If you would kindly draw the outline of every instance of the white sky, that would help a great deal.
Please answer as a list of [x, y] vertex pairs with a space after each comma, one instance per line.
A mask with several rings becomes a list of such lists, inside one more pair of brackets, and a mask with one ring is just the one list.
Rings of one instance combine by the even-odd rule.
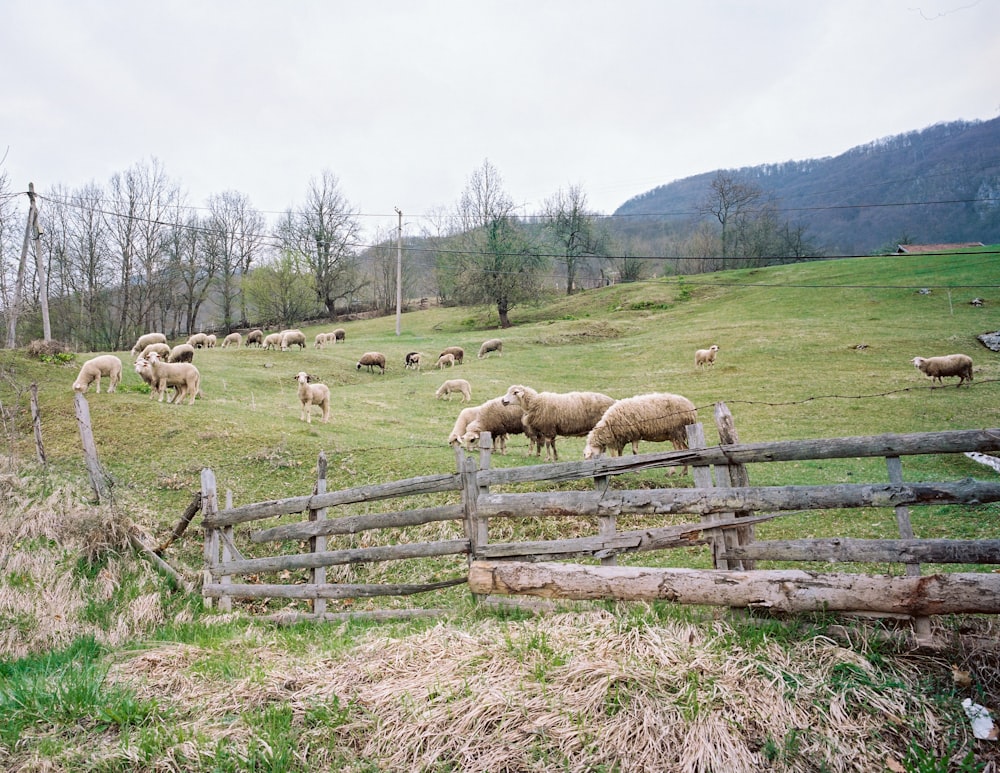
[[6, 63], [0, 93], [0, 157], [13, 189], [106, 184], [112, 175], [155, 157], [196, 206], [226, 189], [245, 193], [254, 207], [271, 214], [302, 204], [310, 180], [327, 170], [338, 176], [343, 194], [364, 216], [365, 227], [396, 224], [395, 206], [403, 210], [408, 233], [418, 233], [423, 214], [454, 206], [471, 173], [487, 159], [498, 169], [512, 198], [531, 214], [559, 189], [581, 184], [593, 209], [609, 213], [629, 198], [669, 181], [717, 169], [834, 155], [858, 144], [945, 121], [994, 118], [1000, 110], [1000, 0], [406, 0], [157, 0], [0, 0], [0, 47]]

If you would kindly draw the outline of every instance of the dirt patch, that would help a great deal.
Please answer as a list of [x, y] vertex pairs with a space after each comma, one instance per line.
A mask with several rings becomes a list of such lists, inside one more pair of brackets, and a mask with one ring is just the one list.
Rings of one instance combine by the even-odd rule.
[[544, 346], [555, 346], [572, 345], [620, 338], [625, 334], [620, 328], [603, 321], [587, 322], [555, 323], [542, 335], [536, 338], [531, 342]]

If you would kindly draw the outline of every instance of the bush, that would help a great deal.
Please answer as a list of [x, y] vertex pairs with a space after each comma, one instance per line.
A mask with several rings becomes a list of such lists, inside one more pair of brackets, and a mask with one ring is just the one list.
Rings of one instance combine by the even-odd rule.
[[55, 362], [64, 363], [71, 362], [75, 359], [75, 355], [70, 346], [57, 340], [47, 340], [35, 339], [26, 348], [26, 353], [30, 356], [44, 362]]

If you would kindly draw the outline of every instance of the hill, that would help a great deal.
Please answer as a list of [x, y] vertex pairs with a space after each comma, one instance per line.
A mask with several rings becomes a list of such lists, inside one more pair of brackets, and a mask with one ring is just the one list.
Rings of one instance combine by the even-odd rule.
[[[915, 243], [1000, 242], [1000, 117], [989, 121], [941, 123], [921, 130], [879, 139], [851, 149], [839, 156], [761, 165], [732, 170], [740, 178], [756, 184], [773, 197], [783, 217], [795, 225], [804, 225], [812, 241], [829, 255], [866, 255], [906, 237]], [[643, 227], [659, 222], [682, 233], [694, 227], [700, 202], [707, 196], [715, 170], [661, 185], [622, 204], [613, 215], [642, 223]]]

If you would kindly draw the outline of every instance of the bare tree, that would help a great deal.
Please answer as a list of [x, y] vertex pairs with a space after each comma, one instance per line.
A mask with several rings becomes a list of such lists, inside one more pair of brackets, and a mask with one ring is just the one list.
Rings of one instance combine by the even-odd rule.
[[566, 295], [574, 293], [579, 268], [590, 257], [602, 255], [605, 251], [605, 239], [595, 223], [596, 214], [587, 208], [587, 196], [580, 185], [572, 185], [565, 192], [561, 189], [544, 203], [543, 212], [546, 218], [546, 227], [553, 243], [558, 251], [557, 261], [566, 267]]
[[760, 187], [740, 180], [732, 173], [719, 170], [710, 186], [710, 192], [699, 206], [699, 214], [712, 216], [720, 223], [722, 255], [723, 259], [734, 255], [734, 231], [744, 228], [764, 195]]
[[[243, 325], [247, 324], [246, 303], [240, 291], [240, 280], [248, 274], [252, 264], [263, 248], [265, 236], [265, 222], [261, 213], [252, 207], [245, 195], [235, 191], [227, 191], [209, 198], [210, 217], [206, 224], [208, 244], [208, 249], [217, 268], [220, 302], [224, 326], [229, 329], [236, 324]], [[234, 319], [234, 311], [238, 301], [239, 320]]]
[[214, 283], [218, 267], [215, 253], [208, 249], [206, 235], [209, 230], [207, 223], [192, 213], [185, 214], [178, 208], [173, 226], [168, 237], [169, 271], [172, 285], [181, 319], [180, 329], [189, 334], [197, 332], [199, 328], [198, 319], [200, 311]]

